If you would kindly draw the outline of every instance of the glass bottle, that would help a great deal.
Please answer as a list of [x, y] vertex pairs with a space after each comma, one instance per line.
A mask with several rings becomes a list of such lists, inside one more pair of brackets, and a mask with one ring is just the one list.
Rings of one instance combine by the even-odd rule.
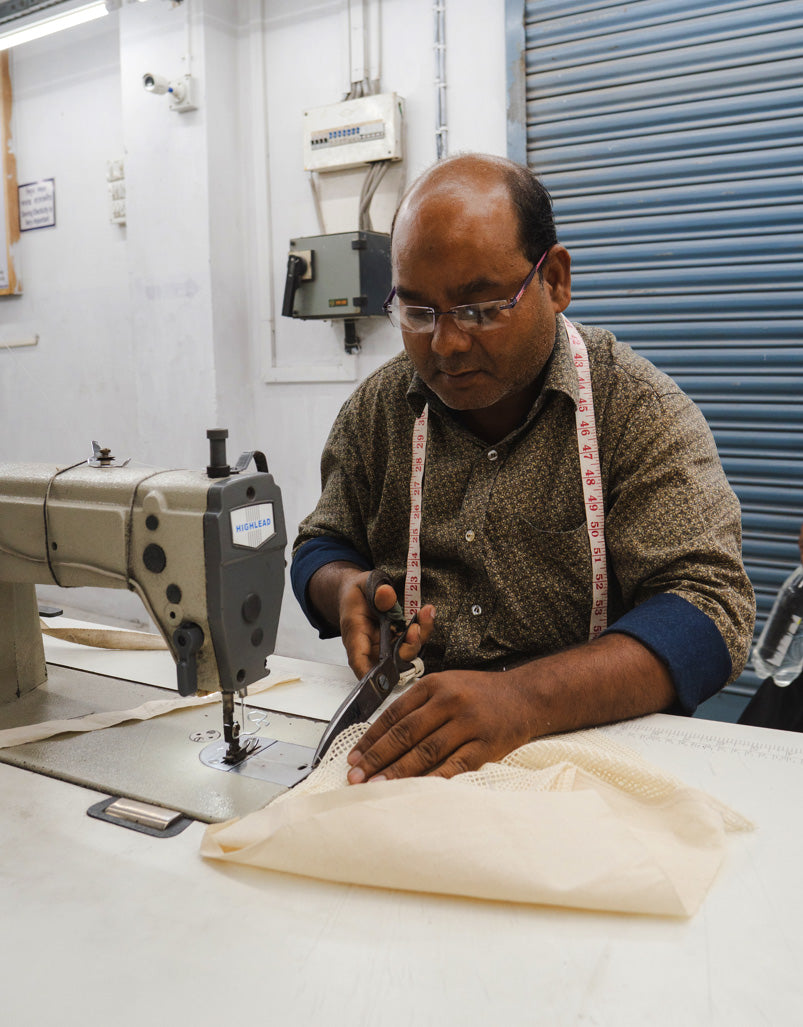
[[760, 637], [753, 651], [752, 664], [757, 673], [763, 678], [772, 677], [776, 685], [787, 687], [803, 670], [803, 564], [789, 576], [781, 587]]

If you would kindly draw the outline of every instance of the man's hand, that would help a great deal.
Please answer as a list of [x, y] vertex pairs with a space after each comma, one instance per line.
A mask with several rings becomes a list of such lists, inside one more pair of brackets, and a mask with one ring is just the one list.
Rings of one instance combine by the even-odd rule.
[[446, 777], [478, 768], [487, 762], [497, 760], [531, 739], [536, 734], [528, 703], [510, 674], [474, 671], [448, 671], [425, 676], [413, 685], [383, 713], [366, 733], [348, 758], [352, 768], [347, 776], [350, 783], [429, 774]]
[[[341, 636], [346, 650], [349, 664], [357, 678], [361, 678], [379, 662], [379, 622], [363, 590], [370, 572], [363, 572], [356, 575], [344, 577], [339, 596], [340, 624]], [[418, 621], [409, 628], [404, 643], [400, 646], [399, 655], [402, 660], [410, 661], [416, 656], [432, 632], [435, 616], [435, 608], [428, 604], [419, 611]], [[375, 607], [382, 612], [388, 612], [397, 601], [396, 591], [389, 585], [379, 585], [374, 596]]]
[[[366, 597], [362, 588], [371, 573], [343, 560], [323, 565], [313, 576], [309, 584], [309, 596], [314, 606], [333, 627], [339, 627], [350, 666], [359, 680], [379, 661], [379, 622]], [[431, 634], [435, 617], [435, 608], [429, 604], [419, 610], [418, 622], [410, 627], [404, 643], [400, 648], [400, 658], [410, 662], [418, 653]], [[395, 590], [391, 586], [383, 585], [376, 590], [374, 599], [377, 609], [383, 612], [390, 610], [397, 601]]]
[[505, 672], [451, 671], [426, 675], [408, 689], [377, 719], [350, 753], [348, 779], [351, 784], [426, 774], [449, 777], [499, 759], [536, 737], [613, 722], [666, 709], [677, 698], [670, 675], [662, 662], [637, 640], [623, 634], [611, 633], [591, 642], [531, 662]]

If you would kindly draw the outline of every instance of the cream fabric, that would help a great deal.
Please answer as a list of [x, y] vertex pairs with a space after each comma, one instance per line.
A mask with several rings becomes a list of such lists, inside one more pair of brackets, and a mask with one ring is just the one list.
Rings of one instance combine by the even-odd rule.
[[[208, 695], [184, 697], [148, 701], [135, 708], [119, 711], [106, 711], [90, 714], [83, 717], [49, 721], [0, 730], [0, 749], [7, 748], [68, 733], [79, 733], [97, 730], [134, 720], [144, 721], [180, 709], [213, 704], [222, 700], [219, 692]], [[299, 680], [298, 676], [285, 675], [284, 677], [270, 678], [249, 686], [249, 695], [254, 695], [280, 684]]]
[[714, 798], [690, 788], [596, 729], [539, 740], [480, 770], [448, 780], [430, 777], [348, 787], [346, 755], [366, 728], [360, 724], [343, 733], [335, 742], [325, 762], [306, 780], [262, 810], [206, 829], [201, 848], [202, 856], [336, 881], [408, 890], [634, 913], [690, 915], [698, 908], [723, 858], [725, 831], [748, 830], [753, 825]]
[[162, 637], [157, 634], [124, 629], [115, 629], [96, 627], [69, 627], [65, 628], [51, 627], [40, 619], [40, 625], [43, 634], [66, 641], [96, 648], [137, 651], [142, 650], [167, 650], [167, 645]]

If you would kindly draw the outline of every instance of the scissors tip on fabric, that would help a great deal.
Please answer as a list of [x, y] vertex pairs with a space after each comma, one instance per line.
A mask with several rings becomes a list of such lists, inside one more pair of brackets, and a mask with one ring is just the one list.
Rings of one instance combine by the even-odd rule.
[[380, 706], [398, 683], [402, 675], [414, 666], [400, 658], [400, 650], [410, 628], [418, 619], [417, 611], [407, 622], [399, 605], [388, 611], [379, 611], [374, 602], [376, 589], [382, 584], [393, 584], [385, 572], [373, 571], [362, 587], [369, 604], [379, 621], [380, 633], [380, 659], [355, 686], [338, 709], [323, 734], [311, 764], [313, 768], [319, 764], [334, 740], [342, 731], [356, 723], [366, 721]]

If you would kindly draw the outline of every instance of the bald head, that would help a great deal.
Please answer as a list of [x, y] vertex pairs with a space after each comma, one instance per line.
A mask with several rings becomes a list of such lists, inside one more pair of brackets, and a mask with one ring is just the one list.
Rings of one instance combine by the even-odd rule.
[[398, 223], [415, 221], [419, 229], [426, 230], [427, 211], [449, 209], [456, 221], [464, 220], [474, 211], [502, 206], [512, 206], [518, 231], [517, 245], [529, 263], [536, 263], [542, 253], [557, 242], [550, 195], [530, 169], [502, 157], [480, 154], [465, 154], [439, 162], [428, 169], [413, 183], [403, 198], [395, 217], [391, 231], [392, 237]]

